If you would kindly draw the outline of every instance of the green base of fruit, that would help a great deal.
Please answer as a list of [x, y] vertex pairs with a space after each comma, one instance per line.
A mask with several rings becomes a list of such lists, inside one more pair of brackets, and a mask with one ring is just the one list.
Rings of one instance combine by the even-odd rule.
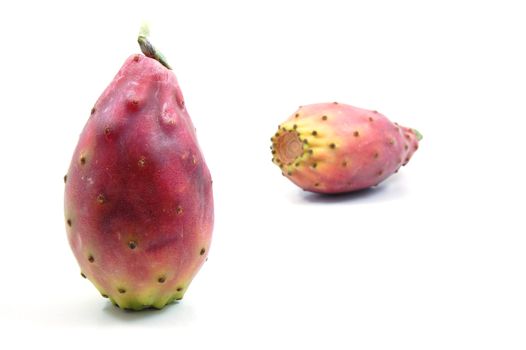
[[144, 304], [140, 302], [134, 300], [125, 302], [117, 303], [114, 299], [110, 298], [111, 303], [115, 306], [124, 310], [131, 311], [138, 311], [152, 309], [161, 310], [166, 306], [174, 303], [178, 303], [182, 298], [182, 296], [175, 296], [167, 300], [160, 300], [155, 302], [151, 304]]

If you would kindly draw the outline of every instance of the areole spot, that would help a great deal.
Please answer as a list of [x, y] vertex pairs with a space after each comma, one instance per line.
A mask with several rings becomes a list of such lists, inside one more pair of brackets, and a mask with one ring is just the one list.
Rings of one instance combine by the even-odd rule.
[[353, 134], [355, 137], [359, 137], [360, 135], [359, 131], [354, 131]]
[[101, 296], [104, 298], [108, 298], [108, 295], [106, 294], [102, 294], [101, 292]]
[[394, 145], [395, 143], [394, 139], [390, 139], [389, 142], [390, 145]]
[[157, 281], [160, 283], [164, 283], [166, 281], [166, 277], [164, 276], [160, 276], [162, 277], [159, 277]]
[[88, 256], [88, 261], [91, 263], [93, 263], [95, 260], [93, 256], [91, 255]]
[[288, 171], [287, 175], [290, 176], [292, 175], [292, 172], [290, 171]]
[[313, 163], [312, 166], [312, 168], [317, 168], [317, 163]]
[[375, 152], [373, 156], [376, 160], [379, 156], [379, 153], [377, 152]]
[[80, 162], [82, 166], [83, 165], [86, 163], [86, 158], [83, 154], [80, 158]]
[[383, 170], [379, 170], [377, 173], [378, 176], [381, 176], [383, 174]]
[[343, 161], [342, 164], [343, 167], [346, 167], [348, 163], [346, 162], [348, 161]]
[[333, 143], [332, 143], [328, 146], [332, 149], [333, 149], [337, 146]]
[[297, 125], [295, 123], [293, 126], [293, 130], [296, 130], [297, 129]]
[[160, 115], [160, 119], [161, 123], [171, 128], [173, 128], [177, 123], [176, 118], [177, 120], [177, 116], [176, 115], [171, 113], [168, 111], [162, 111]]
[[91, 115], [92, 115], [96, 112], [96, 108], [94, 106], [91, 110], [90, 116]]
[[118, 288], [118, 292], [121, 294], [127, 293], [125, 292], [127, 291], [123, 288]]
[[298, 113], [297, 113], [295, 114], [295, 118], [297, 118], [301, 115]]
[[315, 187], [319, 187], [320, 184], [319, 183], [315, 183], [314, 185]]
[[313, 132], [312, 130], [312, 135], [315, 136], [317, 135], [317, 131], [315, 129]]
[[204, 255], [206, 251], [207, 250], [203, 247], [200, 251], [200, 255]]
[[325, 121], [329, 118], [325, 115], [323, 115], [322, 118], [323, 121]]
[[64, 175], [64, 183], [68, 182], [67, 181], [67, 175], [68, 174]]
[[177, 215], [181, 215], [183, 212], [183, 208], [179, 205], [178, 207], [177, 205], [176, 211]]
[[368, 118], [370, 122], [373, 122], [375, 120], [371, 117]]
[[311, 156], [313, 153], [313, 149], [309, 149], [308, 152]]
[[137, 248], [137, 242], [133, 240], [132, 240], [128, 242], [128, 247], [133, 250]]
[[104, 131], [104, 134], [107, 136], [109, 136], [111, 132], [111, 128], [110, 127], [106, 127]]
[[82, 278], [86, 279], [87, 278], [85, 274], [82, 272], [80, 274]]
[[404, 147], [405, 150], [408, 150], [409, 147], [408, 144], [405, 144]]
[[299, 167], [300, 165], [300, 163], [298, 162], [294, 164], [296, 165], [294, 166]]
[[97, 201], [100, 205], [101, 204], [105, 203], [106, 200], [104, 195], [103, 194], [99, 194], [97, 197]]
[[72, 226], [72, 222], [71, 219], [67, 219], [67, 224], [70, 228]]
[[145, 166], [145, 159], [147, 159], [143, 156], [142, 155], [138, 161], [138, 166], [142, 168], [143, 167]]
[[133, 59], [134, 62], [138, 62], [140, 58], [140, 55], [135, 55]]
[[177, 292], [181, 292], [183, 289], [183, 287], [178, 287], [176, 290]]

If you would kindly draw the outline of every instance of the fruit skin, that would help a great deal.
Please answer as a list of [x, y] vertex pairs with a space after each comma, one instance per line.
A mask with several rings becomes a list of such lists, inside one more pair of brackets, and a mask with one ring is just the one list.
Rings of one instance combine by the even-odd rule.
[[402, 165], [406, 165], [418, 148], [419, 141], [422, 137], [418, 131], [393, 123], [376, 111], [363, 109], [340, 103], [334, 102], [307, 105], [301, 107], [279, 126], [276, 134], [271, 138], [272, 146], [273, 162], [281, 168], [284, 176], [303, 189], [312, 192], [332, 194], [350, 192], [375, 186], [397, 171]]
[[81, 134], [65, 179], [65, 217], [68, 240], [81, 269], [81, 274], [91, 281], [102, 295], [121, 308], [137, 310], [150, 307], [159, 308], [183, 297], [191, 281], [207, 258], [212, 234], [214, 216], [213, 207], [212, 180], [196, 138], [194, 127], [186, 109], [181, 91], [174, 74], [156, 60], [137, 53], [127, 59], [114, 79], [97, 101]]

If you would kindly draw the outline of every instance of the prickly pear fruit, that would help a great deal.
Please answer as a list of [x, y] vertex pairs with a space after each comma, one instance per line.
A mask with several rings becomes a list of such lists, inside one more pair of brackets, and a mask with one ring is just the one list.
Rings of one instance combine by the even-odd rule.
[[419, 140], [423, 137], [418, 131], [391, 122], [383, 115], [375, 111], [358, 108], [348, 105], [334, 102], [302, 106], [283, 123], [279, 127], [275, 135], [271, 138], [272, 146], [273, 162], [281, 168], [283, 175], [304, 190], [321, 193], [343, 193], [367, 188], [378, 184], [397, 171], [402, 165], [406, 165], [418, 147]]
[[211, 177], [196, 138], [195, 130], [186, 108], [176, 77], [163, 60], [158, 60], [156, 51], [144, 36], [138, 40], [145, 55], [136, 54], [129, 57], [96, 103], [78, 141], [65, 181], [65, 218], [68, 240], [81, 269], [81, 276], [91, 281], [103, 296], [110, 299], [115, 305], [125, 309], [161, 308], [175, 300], [180, 300], [208, 255], [213, 227], [213, 202]]

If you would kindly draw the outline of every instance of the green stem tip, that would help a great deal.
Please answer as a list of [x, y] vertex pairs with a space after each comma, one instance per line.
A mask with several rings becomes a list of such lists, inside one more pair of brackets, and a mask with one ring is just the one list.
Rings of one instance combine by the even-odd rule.
[[423, 135], [417, 130], [413, 128], [412, 130], [416, 136], [418, 141], [422, 140], [423, 139]]
[[170, 65], [167, 62], [163, 54], [157, 49], [152, 45], [148, 38], [149, 34], [149, 30], [148, 26], [145, 22], [141, 27], [138, 37], [138, 42], [141, 50], [144, 55], [151, 58], [155, 59], [168, 69], [171, 69]]

